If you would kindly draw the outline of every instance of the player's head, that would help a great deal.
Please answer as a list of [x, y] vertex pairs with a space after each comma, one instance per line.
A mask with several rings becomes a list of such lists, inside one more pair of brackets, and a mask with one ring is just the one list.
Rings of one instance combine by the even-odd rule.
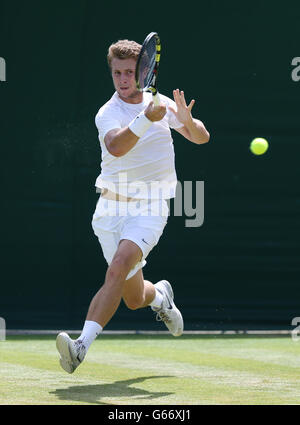
[[112, 69], [112, 62], [113, 58], [124, 59], [132, 59], [136, 61], [137, 61], [140, 51], [142, 46], [134, 41], [129, 41], [131, 40], [124, 39], [112, 44], [109, 48], [108, 51], [107, 59], [110, 69]]
[[110, 67], [115, 88], [121, 98], [130, 103], [135, 103], [135, 100], [141, 98], [141, 93], [136, 88], [135, 73], [136, 63], [142, 46], [134, 41], [126, 40], [120, 40], [109, 47], [107, 58], [109, 67]]

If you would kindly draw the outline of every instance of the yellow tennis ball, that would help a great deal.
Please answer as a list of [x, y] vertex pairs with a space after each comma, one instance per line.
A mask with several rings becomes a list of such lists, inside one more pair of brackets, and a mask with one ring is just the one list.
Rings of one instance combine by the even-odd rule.
[[263, 138], [256, 138], [251, 142], [250, 147], [250, 149], [252, 153], [256, 155], [260, 155], [264, 154], [267, 150], [269, 145], [268, 144], [267, 140]]

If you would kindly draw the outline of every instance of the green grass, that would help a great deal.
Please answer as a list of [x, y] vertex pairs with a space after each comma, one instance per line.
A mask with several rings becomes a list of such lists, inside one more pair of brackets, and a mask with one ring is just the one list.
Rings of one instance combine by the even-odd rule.
[[287, 337], [221, 336], [197, 336], [187, 335], [176, 339], [170, 336], [126, 335], [100, 335], [92, 345], [83, 364], [70, 376], [60, 368], [55, 343], [55, 336], [42, 337], [38, 336], [27, 337], [21, 336], [8, 337], [6, 341], [0, 341], [0, 404], [64, 404], [171, 405], [181, 404], [208, 405], [300, 404], [300, 344]]

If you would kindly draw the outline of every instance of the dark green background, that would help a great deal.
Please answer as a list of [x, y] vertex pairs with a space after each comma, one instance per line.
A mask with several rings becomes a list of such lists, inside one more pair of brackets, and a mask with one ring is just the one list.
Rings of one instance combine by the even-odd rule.
[[[106, 51], [111, 42], [124, 38], [141, 42], [149, 31], [159, 31], [163, 46], [159, 83], [160, 91], [171, 97], [173, 88], [184, 89], [187, 99], [196, 98], [193, 115], [203, 120], [211, 134], [211, 142], [197, 147], [174, 133], [177, 169], [179, 181], [205, 181], [205, 222], [200, 228], [185, 228], [184, 218], [171, 216], [159, 245], [150, 253], [144, 276], [154, 282], [166, 277], [175, 287], [176, 301], [184, 316], [186, 329], [289, 329], [293, 317], [300, 316], [299, 263], [299, 226], [300, 84], [291, 80], [292, 59], [300, 55], [299, 38], [300, 2], [240, 1], [163, 2], [153, 6], [135, 2], [116, 2], [88, 0], [1, 1], [0, 5], [0, 54], [7, 62], [7, 81], [0, 84], [1, 128], [1, 273], [0, 316], [5, 318], [9, 329], [80, 329], [91, 298], [103, 282], [106, 265], [90, 224], [97, 197], [93, 186], [100, 171], [100, 151], [94, 119], [98, 109], [112, 96], [113, 88], [106, 62]], [[150, 309], [132, 312], [122, 305], [106, 329], [165, 329], [155, 323]], [[269, 139], [270, 149], [263, 157], [256, 157], [249, 152], [249, 142], [257, 135]]]

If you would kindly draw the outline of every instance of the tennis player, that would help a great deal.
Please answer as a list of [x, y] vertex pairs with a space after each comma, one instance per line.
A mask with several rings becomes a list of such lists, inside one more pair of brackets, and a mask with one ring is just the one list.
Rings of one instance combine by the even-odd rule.
[[172, 335], [179, 336], [183, 333], [183, 318], [175, 304], [172, 286], [167, 280], [162, 280], [154, 284], [144, 278], [142, 269], [145, 265], [147, 256], [158, 242], [166, 224], [169, 213], [167, 199], [174, 198], [177, 180], [175, 168], [173, 141], [170, 128], [175, 130], [188, 140], [196, 144], [208, 143], [209, 134], [202, 122], [192, 117], [193, 100], [187, 105], [184, 92], [177, 89], [173, 91], [174, 101], [160, 93], [161, 105], [154, 106], [151, 93], [144, 93], [137, 90], [135, 78], [135, 68], [141, 45], [133, 41], [121, 40], [109, 46], [108, 59], [115, 91], [111, 99], [100, 108], [95, 120], [98, 131], [102, 154], [101, 173], [96, 181], [96, 188], [101, 194], [93, 216], [92, 225], [95, 234], [98, 238], [108, 265], [104, 283], [91, 301], [82, 332], [78, 339], [72, 340], [66, 332], [58, 334], [56, 342], [62, 368], [69, 373], [73, 373], [83, 360], [91, 344], [107, 324], [115, 313], [122, 299], [128, 308], [133, 310], [150, 306], [156, 314], [156, 319], [164, 322]]

